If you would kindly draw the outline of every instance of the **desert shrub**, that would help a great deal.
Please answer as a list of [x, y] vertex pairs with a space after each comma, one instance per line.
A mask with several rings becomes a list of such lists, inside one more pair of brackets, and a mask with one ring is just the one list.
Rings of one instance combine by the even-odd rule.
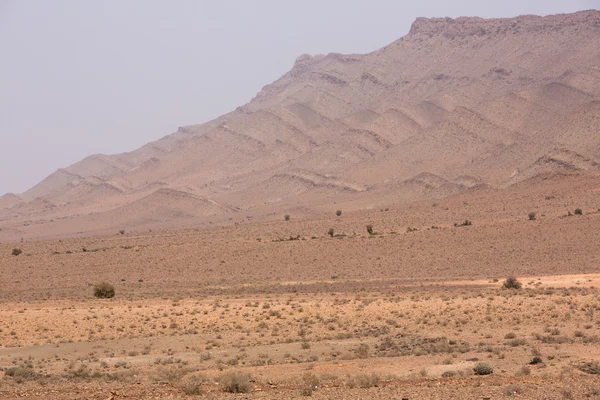
[[504, 337], [506, 339], [514, 339], [516, 338], [516, 334], [513, 332], [509, 332], [511, 333], [507, 333]]
[[369, 357], [369, 346], [366, 344], [363, 343], [359, 345], [357, 349], [354, 350], [355, 352], [356, 357], [361, 359], [365, 359]]
[[288, 214], [287, 213], [284, 217], [285, 222], [286, 221], [289, 221], [290, 219], [290, 215]]
[[252, 389], [249, 375], [238, 372], [228, 372], [218, 377], [218, 382], [222, 384], [225, 392], [232, 393], [249, 393]]
[[338, 216], [338, 217], [342, 215], [342, 210], [337, 210], [336, 212], [336, 216]]
[[374, 226], [370, 224], [366, 226], [367, 231], [369, 235], [374, 235], [373, 227]]
[[529, 220], [532, 221], [536, 220], [537, 213], [535, 212], [530, 212], [528, 215]]
[[5, 375], [16, 379], [18, 378], [24, 380], [29, 380], [37, 378], [39, 376], [30, 365], [23, 365], [23, 366], [11, 367], [5, 370]]
[[594, 362], [588, 362], [578, 365], [576, 368], [585, 373], [595, 375], [600, 375], [600, 362], [596, 361], [592, 361]]
[[200, 395], [204, 394], [203, 384], [207, 381], [205, 377], [198, 375], [192, 375], [187, 377], [181, 382], [180, 387], [183, 392], [188, 395]]
[[493, 368], [490, 364], [482, 362], [479, 362], [474, 366], [473, 371], [474, 371], [476, 375], [488, 375], [493, 373]]
[[367, 388], [376, 387], [379, 385], [380, 381], [381, 380], [379, 376], [375, 374], [368, 375], [364, 374], [366, 375], [360, 375], [356, 376], [356, 383], [358, 387], [363, 388]]
[[334, 237], [334, 229], [332, 228], [331, 227], [328, 231], [328, 235], [331, 237]]
[[120, 229], [119, 234], [124, 235], [125, 234], [125, 230], [121, 230]]
[[183, 377], [192, 372], [194, 370], [189, 367], [185, 367], [181, 365], [172, 365], [158, 368], [154, 373], [152, 377], [155, 381], [164, 382], [168, 382], [173, 383], [181, 381]]
[[543, 361], [541, 357], [539, 356], [533, 356], [529, 363], [530, 365], [534, 365], [541, 364]]
[[458, 374], [454, 371], [450, 370], [446, 371], [444, 371], [441, 375], [442, 378], [451, 378], [456, 376]]
[[17, 256], [21, 254], [22, 254], [22, 250], [17, 248], [15, 248], [12, 250], [12, 254], [13, 256]]
[[102, 283], [95, 284], [93, 288], [94, 292], [94, 296], [97, 298], [111, 298], [115, 296], [115, 291], [114, 286], [106, 282], [100, 282]]
[[300, 393], [303, 396], [312, 396], [314, 390], [313, 388], [308, 386], [305, 386], [301, 388]]
[[525, 365], [520, 368], [516, 375], [519, 376], [527, 376], [531, 375], [531, 368]]
[[470, 220], [466, 219], [465, 221], [459, 224], [460, 223], [455, 223], [454, 226], [456, 227], [471, 226], [472, 224], [472, 222]]
[[504, 389], [504, 393], [505, 395], [510, 397], [513, 396], [520, 396], [522, 393], [523, 392], [520, 386], [514, 385], [510, 385]]
[[583, 213], [582, 209], [578, 208], [574, 210], [574, 214], [577, 215], [583, 215]]
[[509, 276], [505, 281], [503, 284], [503, 287], [507, 289], [521, 289], [522, 285], [517, 279], [517, 278], [513, 276]]

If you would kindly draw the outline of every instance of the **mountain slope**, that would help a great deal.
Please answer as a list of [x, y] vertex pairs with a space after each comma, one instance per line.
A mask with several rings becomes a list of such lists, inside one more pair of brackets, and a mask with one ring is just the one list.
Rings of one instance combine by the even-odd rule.
[[[584, 174], [599, 174], [594, 164], [600, 157], [598, 137], [600, 107], [600, 11], [589, 11], [544, 17], [524, 16], [508, 19], [459, 18], [417, 19], [405, 37], [369, 54], [300, 55], [289, 72], [262, 89], [247, 105], [206, 124], [181, 127], [174, 133], [134, 151], [110, 156], [96, 154], [53, 174], [23, 194], [19, 204], [0, 210], [0, 218], [6, 226], [19, 227], [34, 213], [39, 223], [48, 223], [58, 215], [75, 220], [94, 214], [95, 221], [118, 209], [127, 210], [127, 221], [159, 221], [163, 223], [190, 218], [208, 221], [227, 219], [234, 209], [266, 218], [289, 209], [309, 212], [341, 199], [375, 205], [390, 197], [399, 202], [442, 197], [479, 187], [506, 187], [539, 174], [563, 173], [565, 165], [555, 160], [575, 163], [578, 167], [569, 171]], [[217, 199], [219, 206], [205, 204], [207, 213], [172, 193], [186, 193], [196, 199]], [[162, 207], [161, 198], [175, 205]], [[156, 200], [140, 202], [144, 195]]]

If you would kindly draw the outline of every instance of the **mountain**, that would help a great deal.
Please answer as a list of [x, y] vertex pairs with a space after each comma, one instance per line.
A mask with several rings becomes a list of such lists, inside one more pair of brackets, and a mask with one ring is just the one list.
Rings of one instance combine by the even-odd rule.
[[504, 188], [543, 174], [600, 174], [600, 11], [590, 11], [542, 17], [529, 15], [508, 19], [454, 18], [417, 19], [406, 36], [370, 54], [303, 55], [297, 58], [291, 70], [276, 81], [267, 85], [247, 104], [208, 123], [181, 127], [174, 133], [126, 154], [92, 155], [64, 169], [60, 169], [20, 196], [4, 196], [0, 205], [0, 226], [35, 236], [35, 228], [47, 224], [45, 230], [67, 233], [115, 229], [153, 226], [153, 222], [180, 224], [242, 221], [251, 218], [272, 218], [285, 212], [305, 214], [344, 204], [349, 209], [382, 204], [389, 201], [404, 202], [438, 198], [483, 187]]

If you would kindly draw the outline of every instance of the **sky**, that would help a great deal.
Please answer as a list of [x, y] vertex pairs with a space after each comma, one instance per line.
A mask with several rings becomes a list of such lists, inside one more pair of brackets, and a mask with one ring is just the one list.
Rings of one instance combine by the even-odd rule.
[[286, 73], [300, 54], [365, 53], [378, 49], [406, 34], [416, 17], [456, 17], [460, 16], [509, 17], [525, 14], [545, 15], [600, 8], [600, 0], [507, 0], [494, 2], [477, 0], [371, 0], [367, 1], [345, 0], [161, 0], [0, 0], [0, 194], [8, 192], [21, 193], [57, 169], [65, 167], [91, 154], [111, 154], [132, 150], [177, 130], [181, 126], [209, 121], [246, 103], [264, 86]]

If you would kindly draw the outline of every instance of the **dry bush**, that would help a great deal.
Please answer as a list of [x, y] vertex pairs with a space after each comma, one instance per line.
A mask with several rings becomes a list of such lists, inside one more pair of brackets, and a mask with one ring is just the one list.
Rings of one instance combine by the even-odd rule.
[[201, 395], [205, 393], [203, 388], [203, 384], [208, 381], [204, 376], [198, 375], [192, 375], [186, 377], [181, 381], [180, 387], [185, 394], [190, 395]]
[[41, 376], [33, 370], [32, 366], [26, 365], [22, 365], [24, 366], [12, 367], [5, 370], [5, 376], [11, 377], [18, 382], [22, 382], [28, 380], [35, 380]]
[[530, 212], [528, 215], [529, 220], [532, 221], [536, 220], [537, 213], [535, 212]]
[[342, 215], [342, 210], [338, 210], [337, 209], [336, 214], [338, 217]]
[[93, 288], [94, 292], [94, 296], [97, 298], [111, 298], [115, 296], [115, 291], [114, 286], [113, 286], [106, 282], [100, 282], [102, 283], [95, 284]]
[[366, 226], [367, 231], [369, 235], [374, 235], [373, 227], [374, 226], [370, 224]]
[[522, 285], [517, 279], [515, 276], [509, 276], [505, 281], [502, 286], [507, 289], [521, 289]]
[[223, 391], [230, 393], [248, 393], [252, 390], [252, 386], [250, 380], [250, 375], [235, 371], [223, 374], [218, 377], [218, 382], [223, 385]]
[[368, 345], [363, 343], [364, 344], [360, 344], [354, 351], [357, 358], [361, 359], [365, 359], [369, 357], [369, 347]]
[[582, 214], [583, 216], [583, 212], [582, 209], [578, 208], [574, 210], [574, 214], [577, 215], [581, 216]]
[[15, 256], [17, 256], [21, 254], [22, 252], [22, 250], [17, 248], [14, 248], [12, 251], [12, 255]]
[[194, 371], [194, 368], [185, 367], [181, 366], [176, 366], [162, 367], [156, 370], [153, 376], [153, 380], [161, 382], [167, 382], [171, 383], [178, 382], [185, 376], [190, 373]]
[[592, 361], [594, 362], [589, 362], [578, 365], [576, 368], [585, 373], [595, 375], [600, 375], [600, 362], [596, 361]]
[[361, 388], [366, 388], [377, 387], [382, 379], [377, 375], [375, 374], [366, 375], [368, 374], [364, 374], [362, 375], [358, 375], [354, 378], [354, 382], [355, 386], [357, 386]]

